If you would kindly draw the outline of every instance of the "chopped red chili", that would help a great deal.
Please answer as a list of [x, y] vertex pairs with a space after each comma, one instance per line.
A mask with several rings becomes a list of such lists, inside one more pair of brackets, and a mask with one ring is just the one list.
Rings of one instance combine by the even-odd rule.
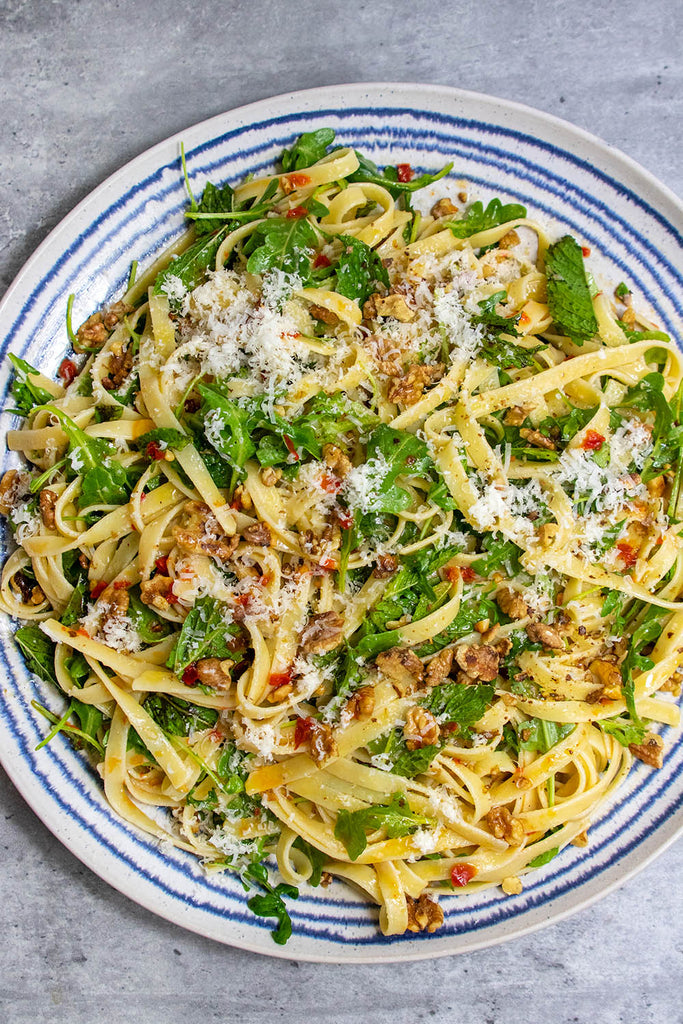
[[315, 269], [320, 268], [328, 267], [331, 265], [331, 261], [326, 255], [321, 252], [316, 255], [313, 265]]
[[197, 685], [199, 677], [198, 669], [194, 663], [186, 667], [182, 676], [182, 680], [185, 685], [193, 687]]
[[297, 748], [303, 743], [307, 741], [310, 737], [314, 727], [315, 721], [312, 717], [308, 717], [304, 718], [300, 717], [296, 721], [294, 737], [295, 743], [295, 748]]
[[76, 365], [72, 360], [65, 358], [61, 363], [58, 370], [58, 374], [67, 386], [74, 380], [78, 372]]
[[127, 581], [123, 580], [115, 581], [113, 585], [115, 590], [122, 590], [127, 589], [132, 585]]
[[288, 210], [286, 214], [286, 219], [300, 219], [304, 218], [308, 216], [308, 212], [305, 207], [301, 206], [297, 206]]
[[311, 183], [311, 179], [308, 174], [295, 172], [287, 175], [287, 181], [292, 188], [299, 188], [307, 186]]
[[462, 887], [467, 885], [476, 874], [476, 868], [470, 864], [465, 863], [461, 864], [456, 864], [451, 871], [451, 882], [454, 887]]
[[290, 683], [292, 679], [292, 673], [290, 669], [289, 671], [272, 673], [269, 676], [269, 685], [274, 688]]
[[169, 575], [168, 568], [168, 556], [161, 556], [155, 560], [155, 566], [159, 573], [163, 575]]
[[593, 429], [587, 430], [581, 445], [582, 449], [587, 450], [599, 450], [605, 442], [605, 437]]
[[101, 595], [104, 590], [106, 589], [107, 585], [106, 581], [101, 580], [94, 583], [91, 587], [91, 595], [92, 599], [96, 601]]
[[288, 450], [294, 458], [294, 461], [299, 461], [300, 457], [295, 447], [291, 438], [287, 435], [283, 435], [284, 442]]
[[329, 474], [323, 474], [320, 485], [322, 490], [331, 494], [337, 493], [341, 488], [342, 484], [341, 480], [336, 476]]
[[636, 562], [639, 555], [632, 545], [623, 541], [616, 544], [620, 558], [626, 567], [632, 567]]
[[146, 446], [145, 450], [148, 457], [154, 460], [159, 461], [164, 460], [165, 456], [164, 452], [157, 442], [151, 441]]
[[347, 509], [339, 507], [334, 510], [341, 528], [345, 530], [351, 529], [354, 525], [355, 520], [354, 517]]
[[415, 172], [409, 163], [401, 163], [396, 166], [398, 181], [404, 183], [410, 182], [414, 178]]
[[469, 567], [460, 567], [460, 574], [464, 582], [471, 582], [475, 579], [477, 574], [474, 570]]
[[591, 252], [591, 248], [583, 245], [581, 249], [583, 257], [586, 258], [590, 256]]

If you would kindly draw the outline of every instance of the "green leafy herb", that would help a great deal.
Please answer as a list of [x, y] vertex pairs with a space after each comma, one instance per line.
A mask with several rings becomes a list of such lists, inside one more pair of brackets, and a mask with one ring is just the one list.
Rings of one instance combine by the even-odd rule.
[[549, 247], [546, 254], [546, 269], [549, 310], [554, 320], [573, 341], [579, 344], [595, 335], [598, 329], [597, 320], [594, 311], [581, 248], [572, 236], [566, 235]]
[[311, 278], [311, 256], [318, 242], [318, 236], [315, 229], [307, 219], [289, 219], [285, 217], [271, 217], [257, 227], [244, 248], [244, 253], [248, 254], [247, 269], [249, 273], [262, 274], [278, 269], [286, 274], [298, 276], [305, 283]]
[[[228, 183], [218, 187], [211, 183], [207, 183], [196, 211], [201, 214], [214, 213], [222, 214], [233, 212], [234, 198], [234, 191]], [[213, 232], [221, 228], [223, 221], [219, 218], [212, 219], [202, 218], [196, 221], [196, 233], [199, 237]]]
[[383, 173], [377, 165], [362, 154], [356, 150], [359, 165], [358, 169], [348, 177], [348, 182], [368, 182], [380, 185], [389, 191], [394, 198], [411, 193], [434, 183], [449, 173], [452, 168], [453, 164], [448, 162], [437, 174], [430, 174], [426, 173], [415, 177], [409, 181], [399, 181], [397, 169], [393, 167], [386, 167]]
[[210, 423], [212, 428], [209, 434], [209, 441], [216, 451], [229, 465], [233, 471], [233, 484], [243, 476], [245, 462], [255, 453], [255, 446], [250, 435], [250, 415], [248, 409], [227, 398], [214, 386], [201, 383], [196, 386], [202, 398], [201, 412], [205, 423]]
[[658, 619], [668, 614], [666, 610], [652, 605], [648, 610], [641, 624], [636, 628], [631, 637], [628, 651], [621, 667], [623, 680], [622, 691], [630, 717], [635, 725], [642, 726], [642, 721], [638, 714], [635, 702], [635, 693], [634, 672], [639, 673], [649, 670], [654, 666], [654, 661], [641, 653], [647, 645], [657, 640], [662, 633], [663, 625]]
[[641, 723], [637, 724], [628, 719], [620, 718], [602, 720], [598, 723], [601, 729], [606, 733], [612, 736], [622, 745], [627, 747], [631, 744], [642, 744], [646, 733], [646, 727]]
[[543, 866], [551, 861], [560, 852], [558, 847], [554, 847], [541, 854], [529, 861], [528, 867], [537, 868]]
[[623, 298], [631, 293], [627, 285], [622, 280], [615, 289], [615, 296], [618, 298]]
[[189, 703], [179, 698], [159, 693], [153, 693], [146, 698], [143, 705], [144, 709], [167, 735], [185, 737], [189, 735], [191, 731], [211, 728], [217, 722], [218, 714], [214, 709], [203, 707]]
[[570, 723], [565, 725], [554, 722], [535, 718], [531, 718], [529, 721], [525, 722], [518, 728], [519, 748], [524, 750], [545, 753], [575, 730], [575, 725]]
[[284, 149], [280, 157], [280, 163], [283, 172], [287, 173], [308, 167], [322, 159], [327, 154], [327, 149], [334, 141], [336, 132], [330, 128], [322, 128], [315, 131], [301, 134], [290, 149]]
[[191, 441], [191, 438], [183, 432], [174, 428], [156, 428], [143, 434], [136, 439], [136, 445], [139, 449], [144, 451], [148, 444], [153, 443], [157, 445], [162, 450], [171, 449], [177, 451], [183, 450]]
[[167, 637], [173, 628], [172, 624], [155, 613], [152, 607], [143, 603], [140, 598], [140, 589], [138, 585], [128, 590], [129, 603], [128, 615], [140, 637], [144, 643], [153, 644]]
[[361, 306], [380, 285], [389, 286], [389, 277], [380, 257], [372, 248], [357, 238], [341, 235], [339, 239], [343, 246], [341, 255], [336, 270], [336, 291], [345, 297], [357, 300]]
[[203, 281], [207, 271], [214, 266], [217, 253], [221, 243], [231, 228], [227, 226], [209, 235], [203, 235], [176, 258], [172, 260], [166, 268], [159, 273], [155, 281], [153, 289], [153, 294], [175, 294], [174, 279], [178, 280], [186, 291], [191, 291]]
[[81, 493], [78, 500], [79, 509], [96, 504], [122, 505], [127, 503], [132, 487], [131, 480], [125, 467], [114, 458], [114, 448], [109, 442], [89, 435], [60, 410], [50, 405], [49, 410], [58, 420], [69, 442], [68, 456], [72, 467], [78, 466], [78, 471], [82, 476]]
[[248, 908], [257, 916], [277, 919], [277, 927], [271, 933], [274, 941], [280, 945], [284, 945], [288, 940], [292, 932], [291, 920], [283, 899], [284, 896], [294, 899], [298, 898], [298, 888], [282, 882], [273, 887], [269, 882], [265, 866], [261, 864], [250, 865], [242, 875], [242, 879], [247, 883], [256, 883], [265, 889], [265, 893], [250, 897], [247, 901]]
[[317, 887], [321, 882], [322, 872], [329, 859], [325, 854], [298, 835], [292, 846], [301, 851], [307, 858], [311, 865], [312, 871], [307, 881], [310, 886]]
[[505, 569], [511, 576], [519, 574], [522, 570], [521, 564], [519, 560], [523, 552], [514, 542], [507, 540], [501, 535], [489, 532], [482, 541], [482, 553], [476, 560], [472, 562], [471, 567], [476, 573], [484, 577], [488, 577], [496, 570]]
[[411, 811], [405, 797], [394, 793], [387, 805], [377, 804], [352, 812], [340, 809], [334, 831], [335, 837], [343, 843], [351, 860], [356, 861], [368, 845], [366, 832], [382, 828], [389, 839], [411, 834], [417, 827], [426, 823], [427, 819]]
[[43, 680], [55, 684], [57, 680], [54, 664], [55, 645], [40, 628], [36, 623], [18, 628], [14, 635], [16, 641], [27, 663], [29, 669]]
[[226, 621], [226, 607], [210, 596], [199, 598], [184, 620], [180, 633], [166, 663], [179, 677], [191, 662], [210, 657], [228, 658], [232, 649], [230, 644], [239, 631], [239, 627]]
[[380, 424], [369, 437], [367, 449], [367, 461], [379, 459], [387, 464], [388, 470], [379, 483], [373, 495], [373, 510], [395, 514], [409, 507], [412, 500], [407, 491], [396, 482], [397, 476], [423, 474], [429, 472], [433, 465], [425, 442], [410, 433], [394, 429], [385, 424]]
[[494, 687], [486, 684], [474, 684], [468, 685], [449, 682], [432, 688], [420, 703], [440, 720], [456, 723], [462, 730], [480, 720], [494, 696]]
[[465, 238], [513, 220], [526, 218], [527, 213], [526, 208], [520, 204], [515, 203], [503, 204], [499, 198], [493, 198], [484, 209], [482, 201], [476, 201], [470, 205], [463, 220], [450, 221], [445, 224], [457, 238]]
[[8, 357], [14, 369], [14, 378], [10, 390], [15, 403], [17, 414], [27, 417], [33, 409], [53, 401], [54, 396], [42, 387], [33, 378], [40, 373], [27, 362], [14, 354], [10, 353]]

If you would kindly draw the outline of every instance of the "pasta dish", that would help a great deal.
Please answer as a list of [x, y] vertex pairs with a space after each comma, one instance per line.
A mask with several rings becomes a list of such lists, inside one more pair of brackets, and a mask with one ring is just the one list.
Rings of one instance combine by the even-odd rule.
[[73, 329], [71, 295], [66, 324], [74, 352], [62, 361], [56, 381], [14, 355], [13, 408], [24, 420], [6, 441], [22, 458], [0, 481], [0, 507], [16, 542], [1, 575], [0, 608], [21, 622], [15, 637], [30, 669], [62, 693], [58, 711], [33, 704], [48, 721], [43, 745], [62, 732], [90, 758], [113, 810], [133, 826], [199, 857], [208, 871], [238, 871], [252, 912], [274, 923], [273, 938], [283, 944], [292, 931], [287, 907], [302, 886], [346, 880], [379, 907], [379, 926], [386, 935], [437, 930], [444, 920], [438, 898], [494, 885], [518, 895], [525, 877], [572, 845], [586, 846], [590, 823], [638, 759], [656, 769], [666, 754], [658, 725], [678, 725], [683, 622], [682, 361], [676, 345], [638, 304], [627, 283], [599, 282], [590, 271], [590, 252], [578, 239], [546, 228], [517, 203], [475, 200], [449, 172], [419, 173], [406, 163], [381, 168], [322, 129], [299, 136], [271, 174], [236, 185], [208, 183], [196, 199], [182, 160], [189, 195], [187, 231], [141, 276], [134, 262], [126, 293]]

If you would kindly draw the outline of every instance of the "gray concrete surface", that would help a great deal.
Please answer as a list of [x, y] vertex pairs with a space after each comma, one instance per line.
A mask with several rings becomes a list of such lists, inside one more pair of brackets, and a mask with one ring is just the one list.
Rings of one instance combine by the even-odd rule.
[[[0, 75], [2, 79], [0, 203], [0, 288], [4, 288], [48, 230], [104, 177], [146, 147], [198, 120], [246, 102], [293, 89], [350, 81], [411, 80], [455, 85], [518, 100], [567, 118], [623, 149], [680, 193], [683, 185], [680, 132], [683, 109], [680, 4], [677, 0], [602, 2], [551, 0], [454, 2], [263, 0], [206, 0], [195, 4], [173, 0], [6, 0], [0, 3]], [[617, 892], [582, 914], [521, 940], [472, 955], [404, 966], [323, 966], [274, 961], [219, 946], [157, 919], [106, 886], [54, 840], [0, 773], [0, 1020], [12, 1024], [129, 1024], [215, 1021], [248, 1024], [295, 1021], [490, 1024], [672, 1024], [683, 1020], [681, 843]]]

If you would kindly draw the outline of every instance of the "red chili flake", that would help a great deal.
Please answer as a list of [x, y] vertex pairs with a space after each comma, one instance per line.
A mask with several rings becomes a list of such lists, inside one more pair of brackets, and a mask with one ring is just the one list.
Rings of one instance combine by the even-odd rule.
[[96, 601], [101, 595], [104, 590], [106, 589], [107, 585], [106, 581], [100, 580], [91, 586], [91, 595], [92, 599]]
[[326, 255], [321, 252], [316, 255], [313, 265], [315, 269], [320, 268], [328, 267], [331, 265], [331, 261]]
[[298, 462], [301, 459], [295, 447], [291, 438], [286, 435], [282, 435], [286, 446], [291, 455], [294, 457], [294, 461]]
[[460, 574], [464, 582], [471, 582], [475, 579], [477, 574], [474, 570], [469, 567], [460, 567]]
[[225, 737], [223, 733], [219, 728], [214, 727], [209, 734], [209, 737], [213, 742], [218, 743], [222, 742]]
[[76, 635], [84, 637], [90, 639], [90, 635], [85, 628], [81, 627], [79, 627], [76, 631]]
[[336, 570], [338, 566], [337, 560], [326, 555], [319, 564], [319, 568], [329, 571]]
[[451, 871], [451, 882], [454, 887], [462, 887], [467, 885], [476, 874], [476, 868], [470, 864], [465, 863], [461, 864], [456, 864]]
[[414, 178], [415, 172], [409, 163], [401, 163], [396, 166], [398, 181], [404, 183], [410, 182]]
[[65, 358], [61, 363], [58, 370], [58, 374], [67, 386], [74, 380], [78, 372], [76, 365], [72, 360]]
[[300, 219], [304, 218], [308, 216], [308, 212], [305, 207], [301, 206], [296, 206], [296, 207], [289, 209], [286, 214], [286, 219]]
[[341, 488], [342, 484], [340, 479], [333, 475], [327, 474], [323, 474], [320, 485], [322, 490], [328, 493], [333, 494], [338, 493]]
[[313, 730], [316, 721], [311, 717], [303, 718], [299, 717], [296, 722], [294, 735], [295, 743], [295, 748], [297, 748], [309, 739]]
[[638, 556], [637, 551], [628, 543], [623, 541], [616, 544], [620, 557], [626, 567], [631, 567], [636, 563]]
[[341, 528], [345, 530], [351, 529], [354, 525], [355, 520], [353, 515], [345, 508], [338, 507], [334, 511], [337, 519]]
[[164, 452], [157, 442], [151, 441], [146, 446], [145, 450], [148, 457], [154, 460], [159, 461], [164, 460], [165, 456]]
[[592, 429], [587, 430], [581, 446], [582, 449], [596, 451], [601, 448], [605, 441], [605, 437]]
[[582, 246], [581, 249], [583, 257], [586, 258], [590, 256], [591, 252], [591, 248], [586, 246]]
[[122, 580], [118, 581], [115, 581], [113, 585], [115, 590], [122, 590], [127, 589], [132, 585], [127, 581]]
[[524, 326], [531, 322], [530, 316], [523, 310], [519, 318], [519, 324]]
[[271, 673], [269, 676], [269, 685], [274, 688], [276, 688], [290, 683], [292, 679], [292, 674], [291, 670], [283, 672]]
[[155, 560], [155, 566], [159, 573], [163, 575], [169, 575], [168, 568], [168, 556], [161, 556]]
[[309, 175], [304, 173], [295, 173], [287, 174], [286, 181], [292, 189], [304, 187], [311, 183], [311, 179]]
[[197, 685], [199, 677], [198, 669], [195, 664], [191, 664], [183, 671], [182, 680], [185, 685], [193, 687]]
[[461, 570], [456, 566], [446, 566], [443, 570], [443, 578], [452, 583], [456, 583], [460, 579], [461, 575]]

